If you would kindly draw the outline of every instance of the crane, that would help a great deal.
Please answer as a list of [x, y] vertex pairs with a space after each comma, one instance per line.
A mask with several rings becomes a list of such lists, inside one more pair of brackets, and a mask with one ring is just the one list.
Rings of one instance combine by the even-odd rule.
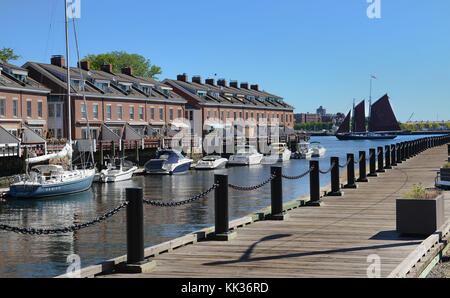
[[414, 112], [413, 112], [406, 122], [407, 123], [411, 120], [414, 114]]

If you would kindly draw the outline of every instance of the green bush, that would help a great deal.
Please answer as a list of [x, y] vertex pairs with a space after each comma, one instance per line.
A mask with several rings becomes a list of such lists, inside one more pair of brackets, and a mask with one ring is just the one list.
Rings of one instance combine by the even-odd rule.
[[428, 189], [424, 188], [420, 182], [419, 185], [414, 185], [412, 190], [404, 194], [404, 197], [407, 198], [427, 199], [431, 199], [436, 197], [440, 194], [439, 190], [432, 189]]

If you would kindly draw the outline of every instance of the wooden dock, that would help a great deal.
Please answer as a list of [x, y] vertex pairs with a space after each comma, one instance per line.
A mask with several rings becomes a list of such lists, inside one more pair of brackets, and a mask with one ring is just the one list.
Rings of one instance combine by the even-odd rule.
[[[426, 151], [373, 178], [367, 183], [358, 183], [358, 189], [345, 189], [343, 197], [323, 197], [324, 206], [316, 207], [301, 206], [289, 211], [289, 218], [283, 221], [262, 220], [253, 222], [251, 216], [242, 219], [240, 223], [250, 223], [236, 229], [238, 237], [227, 242], [210, 240], [192, 241], [193, 234], [181, 237], [193, 243], [173, 248], [147, 248], [146, 252], [157, 265], [150, 273], [136, 274], [123, 274], [117, 273], [102, 275], [97, 277], [193, 278], [280, 278], [323, 277], [366, 277], [370, 266], [379, 260], [381, 277], [387, 277], [414, 254], [426, 238], [410, 238], [400, 237], [396, 231], [396, 214], [395, 199], [419, 183], [426, 187], [433, 187], [437, 170], [447, 161], [447, 146], [439, 146]], [[450, 199], [447, 195], [446, 204], [446, 216], [450, 219]], [[152, 254], [151, 250], [165, 252]], [[170, 242], [174, 243], [182, 238]]]

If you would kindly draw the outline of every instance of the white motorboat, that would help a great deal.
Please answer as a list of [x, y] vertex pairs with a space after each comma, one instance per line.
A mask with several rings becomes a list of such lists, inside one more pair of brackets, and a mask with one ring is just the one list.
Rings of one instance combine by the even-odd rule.
[[94, 181], [101, 182], [117, 182], [131, 179], [134, 172], [139, 168], [130, 162], [125, 160], [122, 158], [114, 158], [109, 162], [107, 164], [106, 169], [104, 169], [100, 172], [96, 174]]
[[311, 158], [313, 154], [313, 150], [310, 147], [308, 142], [300, 142], [296, 144], [296, 147], [297, 151], [292, 153], [291, 158], [300, 159], [309, 159]]
[[236, 154], [230, 156], [228, 163], [230, 165], [251, 165], [260, 164], [263, 157], [263, 154], [259, 153], [255, 147], [256, 146], [248, 145], [242, 145], [244, 146], [239, 146], [238, 145]]
[[312, 157], [323, 157], [325, 155], [326, 149], [318, 142], [311, 142], [310, 149], [311, 147], [312, 153]]
[[226, 165], [228, 161], [229, 160], [218, 155], [208, 155], [199, 160], [195, 167], [196, 170], [225, 168]]
[[187, 158], [183, 156], [181, 152], [173, 149], [164, 149], [158, 151], [155, 159], [151, 159], [144, 165], [147, 174], [167, 174], [171, 175], [188, 171], [193, 160]]
[[269, 154], [264, 156], [261, 162], [267, 164], [275, 163], [278, 162], [282, 162], [290, 160], [292, 152], [288, 149], [286, 144], [284, 143], [272, 143], [269, 148]]

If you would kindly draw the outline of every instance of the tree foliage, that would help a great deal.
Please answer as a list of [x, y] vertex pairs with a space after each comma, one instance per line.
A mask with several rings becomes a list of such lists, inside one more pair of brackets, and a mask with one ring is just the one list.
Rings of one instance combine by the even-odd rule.
[[14, 61], [12, 60], [16, 60], [21, 57], [20, 56], [15, 54], [13, 49], [11, 48], [7, 48], [5, 47], [0, 50], [0, 60], [4, 61], [5, 62]]
[[100, 70], [103, 64], [111, 64], [113, 68], [113, 72], [117, 72], [120, 73], [123, 67], [133, 67], [133, 74], [139, 76], [144, 76], [156, 79], [158, 79], [156, 76], [162, 73], [161, 68], [155, 65], [152, 65], [149, 59], [137, 54], [130, 54], [123, 51], [113, 51], [113, 52], [98, 54], [90, 54], [84, 57], [83, 60], [89, 60], [91, 69]]
[[313, 131], [324, 130], [322, 129], [328, 130], [332, 128], [333, 124], [332, 122], [314, 122], [312, 123], [295, 123], [294, 125], [294, 129], [297, 130], [306, 130]]

